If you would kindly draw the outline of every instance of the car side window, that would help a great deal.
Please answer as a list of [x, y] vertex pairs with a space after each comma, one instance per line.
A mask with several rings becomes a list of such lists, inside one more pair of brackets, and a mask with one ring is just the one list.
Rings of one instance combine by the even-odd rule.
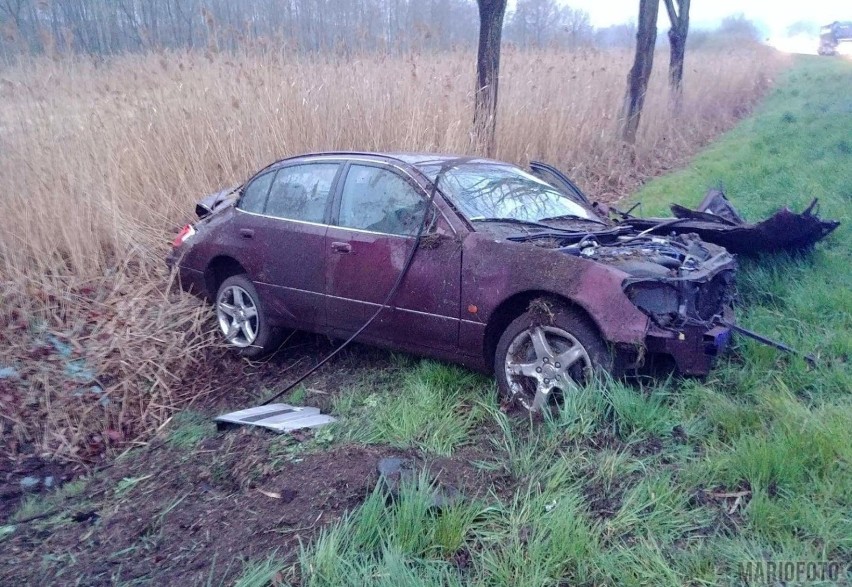
[[264, 214], [278, 218], [320, 223], [325, 222], [325, 214], [335, 177], [339, 168], [338, 163], [318, 163], [291, 166], [280, 169], [276, 175], [270, 190]]
[[416, 235], [421, 224], [426, 202], [419, 190], [411, 183], [398, 174], [388, 169], [371, 166], [353, 164], [349, 168], [342, 192], [338, 225], [345, 227], [397, 235]]
[[263, 174], [251, 181], [243, 190], [238, 204], [238, 208], [245, 211], [255, 213], [263, 213], [264, 207], [271, 183], [275, 175], [274, 171]]

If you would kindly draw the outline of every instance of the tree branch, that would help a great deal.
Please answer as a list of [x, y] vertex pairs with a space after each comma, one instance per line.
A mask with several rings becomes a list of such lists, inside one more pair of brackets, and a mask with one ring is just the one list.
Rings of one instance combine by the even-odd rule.
[[[664, 0], [664, 1], [672, 27], [676, 27], [679, 21], [679, 17], [675, 9], [674, 4], [674, 0]], [[683, 13], [683, 9], [681, 7], [681, 14]]]

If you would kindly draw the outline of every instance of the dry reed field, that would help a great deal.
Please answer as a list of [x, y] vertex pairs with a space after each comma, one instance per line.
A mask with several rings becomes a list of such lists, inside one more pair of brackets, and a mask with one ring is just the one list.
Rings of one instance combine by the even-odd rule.
[[[152, 434], [179, 408], [201, 400], [216, 383], [204, 378], [204, 360], [215, 341], [208, 309], [172, 288], [163, 260], [176, 227], [190, 220], [194, 202], [208, 192], [241, 182], [254, 170], [278, 158], [304, 152], [329, 149], [469, 152], [474, 59], [469, 53], [316, 57], [269, 53], [222, 54], [170, 53], [107, 59], [28, 59], [0, 71], [0, 367], [7, 370], [0, 382], [0, 425], [7, 452], [33, 448], [45, 455], [84, 461]], [[626, 150], [616, 139], [617, 117], [632, 56], [625, 52], [518, 51], [504, 51], [498, 122], [497, 157], [522, 164], [535, 157], [560, 166], [597, 198], [612, 202], [647, 178], [677, 164], [743, 116], [766, 91], [786, 60], [767, 49], [757, 48], [725, 53], [698, 51], [688, 55], [683, 112], [674, 120], [668, 115], [665, 54], [660, 53], [635, 152]]]

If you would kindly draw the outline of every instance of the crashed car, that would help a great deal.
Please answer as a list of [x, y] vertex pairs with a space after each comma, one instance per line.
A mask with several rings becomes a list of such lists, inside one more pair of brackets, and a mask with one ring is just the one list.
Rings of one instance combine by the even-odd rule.
[[526, 410], [537, 411], [602, 370], [617, 375], [638, 368], [653, 357], [668, 358], [683, 375], [706, 375], [731, 336], [735, 259], [722, 247], [704, 242], [694, 234], [663, 236], [643, 233], [600, 217], [582, 193], [553, 177], [543, 165], [528, 171], [500, 161], [429, 154], [327, 153], [291, 157], [262, 169], [241, 186], [209, 196], [197, 206], [199, 221], [180, 230], [167, 261], [178, 272], [182, 288], [213, 301], [218, 324], [227, 343], [244, 356], [255, 357], [277, 349], [283, 329], [301, 329], [340, 338], [357, 336], [358, 341], [458, 363], [496, 376], [500, 392]]

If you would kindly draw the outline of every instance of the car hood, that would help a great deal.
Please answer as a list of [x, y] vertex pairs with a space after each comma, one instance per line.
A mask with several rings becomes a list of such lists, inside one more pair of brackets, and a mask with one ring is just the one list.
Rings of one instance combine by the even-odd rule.
[[824, 220], [818, 216], [816, 198], [802, 213], [796, 213], [785, 207], [771, 216], [755, 224], [745, 222], [721, 189], [711, 189], [695, 211], [676, 204], [670, 206], [675, 219], [627, 217], [620, 222], [637, 230], [666, 234], [673, 232], [698, 234], [702, 239], [725, 247], [730, 252], [742, 255], [755, 256], [763, 253], [802, 249], [812, 246], [835, 230], [841, 222], [835, 220]]

